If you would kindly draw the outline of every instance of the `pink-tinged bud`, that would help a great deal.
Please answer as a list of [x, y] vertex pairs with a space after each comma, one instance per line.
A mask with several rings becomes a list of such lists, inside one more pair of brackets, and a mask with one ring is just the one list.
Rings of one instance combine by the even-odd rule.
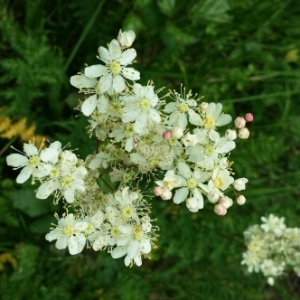
[[232, 141], [236, 139], [237, 138], [237, 134], [236, 130], [227, 129], [225, 133], [225, 137], [226, 136], [228, 140]]
[[155, 196], [161, 196], [164, 190], [162, 187], [158, 186], [157, 185], [154, 189], [154, 192]]
[[223, 216], [227, 213], [227, 209], [222, 205], [220, 204], [218, 204], [214, 206], [214, 212], [218, 215]]
[[163, 134], [163, 138], [167, 140], [171, 138], [172, 136], [171, 132], [169, 131], [165, 131]]
[[247, 122], [251, 122], [255, 119], [254, 118], [252, 113], [248, 113], [244, 115], [246, 116], [244, 117], [246, 121]]
[[170, 200], [172, 197], [172, 192], [170, 190], [166, 189], [164, 189], [163, 193], [159, 196], [163, 199], [161, 200]]
[[237, 203], [237, 204], [241, 205], [245, 204], [246, 200], [245, 196], [241, 195], [239, 195], [239, 197], [238, 195], [236, 199]]
[[238, 137], [242, 139], [248, 139], [250, 135], [250, 131], [245, 127], [243, 128], [241, 128], [238, 133]]
[[237, 117], [234, 122], [236, 127], [239, 128], [244, 128], [246, 124], [246, 120], [242, 117]]
[[219, 204], [223, 206], [227, 209], [233, 205], [233, 200], [227, 196], [224, 196], [219, 199]]
[[197, 212], [199, 210], [198, 203], [198, 199], [194, 197], [191, 197], [186, 200], [186, 205], [188, 209], [192, 212]]
[[246, 178], [238, 178], [240, 179], [236, 179], [233, 183], [233, 186], [236, 191], [238, 191], [245, 190], [246, 188], [246, 182], [247, 184], [249, 180]]
[[181, 138], [183, 135], [183, 130], [179, 127], [175, 127], [171, 130], [172, 136], [173, 137], [177, 139]]

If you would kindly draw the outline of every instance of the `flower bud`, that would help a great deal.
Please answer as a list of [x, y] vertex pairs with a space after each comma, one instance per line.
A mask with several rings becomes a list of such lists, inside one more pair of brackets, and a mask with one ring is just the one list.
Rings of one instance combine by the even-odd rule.
[[181, 139], [183, 143], [186, 147], [195, 146], [197, 144], [198, 140], [197, 136], [194, 134], [188, 133]]
[[208, 200], [212, 203], [216, 203], [219, 199], [220, 198], [219, 194], [215, 193], [217, 192], [211, 191], [207, 194], [207, 196]]
[[122, 31], [120, 28], [117, 39], [119, 43], [122, 48], [126, 48], [130, 47], [135, 39], [135, 33], [131, 30], [122, 32]]
[[154, 189], [154, 192], [155, 196], [161, 196], [164, 190], [162, 187], [158, 186], [157, 185]]
[[167, 140], [169, 140], [172, 136], [171, 132], [169, 131], [165, 131], [163, 134], [163, 138]]
[[246, 124], [246, 120], [242, 117], [237, 117], [234, 122], [236, 127], [239, 128], [244, 128]]
[[186, 205], [188, 209], [192, 212], [197, 212], [199, 210], [198, 205], [198, 199], [194, 197], [191, 197], [186, 200]]
[[238, 133], [238, 137], [242, 139], [247, 139], [250, 135], [250, 134], [249, 130], [245, 127], [243, 128], [241, 128]]
[[227, 196], [224, 196], [219, 199], [219, 204], [223, 206], [227, 209], [233, 205], [233, 200]]
[[171, 131], [172, 137], [173, 137], [177, 139], [181, 138], [183, 135], [183, 130], [179, 127], [174, 127]]
[[172, 197], [172, 192], [168, 189], [164, 189], [163, 193], [159, 196], [163, 199], [161, 200], [170, 200]]
[[247, 115], [246, 113], [244, 117], [246, 121], [247, 122], [251, 122], [255, 119], [254, 118], [252, 113], [247, 113]]
[[237, 203], [237, 204], [241, 205], [245, 204], [246, 200], [245, 196], [241, 195], [239, 195], [239, 197], [238, 195], [236, 199]]
[[236, 130], [227, 129], [225, 133], [225, 137], [226, 136], [228, 140], [232, 141], [236, 139], [237, 138], [237, 134]]
[[245, 190], [246, 188], [245, 184], [246, 186], [246, 184], [249, 180], [246, 178], [240, 178], [236, 180], [235, 180], [233, 184], [234, 189], [237, 191]]
[[227, 209], [222, 205], [220, 204], [218, 204], [214, 206], [214, 212], [218, 215], [223, 216], [227, 213]]

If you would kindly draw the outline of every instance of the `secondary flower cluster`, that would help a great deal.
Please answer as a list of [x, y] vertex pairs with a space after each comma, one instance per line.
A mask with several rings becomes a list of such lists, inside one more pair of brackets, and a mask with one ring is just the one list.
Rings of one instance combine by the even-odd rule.
[[7, 157], [7, 164], [17, 168], [24, 167], [17, 179], [17, 183], [22, 183], [30, 177], [41, 183], [36, 195], [40, 199], [45, 199], [53, 193], [56, 202], [61, 199], [66, 202], [68, 214], [59, 219], [58, 224], [46, 237], [48, 241], [57, 240], [56, 247], [60, 249], [68, 247], [70, 254], [80, 253], [87, 244], [95, 250], [108, 250], [114, 259], [125, 255], [125, 262], [127, 266], [132, 264], [141, 265], [141, 257], [146, 256], [154, 245], [156, 227], [151, 225], [149, 200], [154, 195], [164, 200], [172, 200], [177, 204], [185, 202], [188, 209], [194, 213], [203, 208], [205, 198], [214, 205], [214, 212], [224, 216], [234, 200], [225, 194], [229, 188], [235, 193], [236, 200], [239, 205], [245, 204], [246, 198], [238, 192], [245, 190], [248, 179], [243, 177], [235, 179], [229, 158], [230, 152], [236, 147], [235, 138], [247, 139], [250, 135], [245, 123], [253, 121], [253, 116], [249, 113], [242, 117], [235, 118], [235, 129], [227, 129], [223, 135], [217, 130], [232, 121], [231, 115], [222, 113], [222, 104], [201, 102], [197, 96], [181, 87], [181, 92], [171, 91], [159, 97], [162, 90], [155, 90], [152, 81], [144, 86], [136, 82], [140, 77], [140, 73], [130, 66], [138, 54], [131, 46], [135, 38], [134, 31], [124, 32], [120, 31], [118, 37], [110, 42], [107, 48], [101, 46], [98, 50], [100, 64], [85, 67], [83, 72], [71, 77], [70, 83], [87, 97], [77, 107], [88, 119], [89, 125], [87, 129], [90, 136], [95, 136], [100, 147], [83, 162], [71, 151], [62, 149], [59, 142], [51, 143], [48, 148], [38, 149], [32, 144], [24, 144], [24, 154], [12, 154]]
[[267, 217], [261, 217], [262, 223], [261, 225], [254, 225], [248, 228], [244, 233], [245, 240], [248, 250], [243, 253], [243, 257], [242, 264], [246, 264], [248, 272], [262, 272], [265, 277], [266, 275], [268, 284], [273, 285], [274, 283], [274, 278], [284, 275], [284, 270], [291, 267], [299, 277], [300, 275], [300, 247], [299, 243], [300, 237], [300, 228], [287, 228], [284, 222], [284, 217], [279, 218], [271, 214]]

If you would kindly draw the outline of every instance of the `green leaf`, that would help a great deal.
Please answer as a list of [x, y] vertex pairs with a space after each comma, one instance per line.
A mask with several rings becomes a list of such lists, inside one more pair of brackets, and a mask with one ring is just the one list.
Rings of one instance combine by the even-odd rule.
[[169, 17], [172, 17], [175, 11], [175, 0], [161, 0], [157, 2], [159, 8], [162, 13]]
[[43, 215], [51, 211], [53, 211], [53, 205], [51, 201], [47, 200], [42, 200], [36, 199], [34, 193], [32, 189], [22, 189], [12, 193], [11, 198], [14, 207], [20, 210], [31, 217], [35, 217]]
[[45, 234], [49, 232], [50, 225], [56, 221], [54, 216], [53, 215], [49, 215], [47, 216], [43, 216], [32, 223], [30, 224], [29, 228], [31, 232], [39, 234]]
[[230, 21], [231, 17], [227, 14], [227, 11], [231, 8], [226, 0], [207, 0], [203, 2], [197, 2], [192, 9], [192, 17], [195, 18], [201, 18], [220, 23], [224, 23]]
[[183, 46], [190, 45], [195, 43], [199, 40], [196, 37], [184, 32], [179, 28], [172, 23], [168, 23], [166, 27], [166, 30], [169, 35], [173, 38], [175, 44]]

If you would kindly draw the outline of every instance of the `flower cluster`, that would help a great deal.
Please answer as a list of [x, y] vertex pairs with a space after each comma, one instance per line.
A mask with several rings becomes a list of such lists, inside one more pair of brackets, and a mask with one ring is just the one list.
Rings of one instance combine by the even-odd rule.
[[299, 243], [300, 237], [300, 228], [287, 228], [283, 217], [279, 218], [271, 214], [267, 217], [261, 217], [262, 223], [261, 225], [254, 225], [248, 228], [244, 233], [245, 240], [248, 250], [243, 253], [243, 257], [242, 264], [246, 265], [248, 272], [262, 272], [267, 279], [268, 284], [273, 285], [274, 283], [274, 278], [282, 276], [286, 268], [291, 267], [299, 277], [300, 275], [300, 247]]
[[[222, 134], [218, 130], [231, 122], [232, 118], [229, 114], [222, 113], [222, 104], [201, 102], [199, 97], [181, 87], [181, 92], [170, 91], [160, 97], [161, 90], [156, 90], [152, 82], [144, 86], [136, 82], [140, 77], [140, 73], [130, 66], [138, 54], [131, 46], [135, 38], [134, 31], [119, 32], [117, 39], [112, 39], [107, 48], [101, 46], [98, 50], [100, 64], [86, 66], [83, 72], [71, 77], [70, 83], [86, 96], [77, 107], [87, 119], [89, 124], [87, 128], [90, 137], [94, 136], [100, 145], [95, 152], [87, 157], [85, 161], [81, 160], [71, 151], [62, 149], [59, 142], [51, 143], [48, 148], [38, 149], [32, 144], [24, 144], [24, 154], [12, 154], [7, 157], [7, 163], [14, 167], [23, 169], [17, 179], [18, 184], [30, 178], [41, 183], [36, 195], [41, 200], [53, 194], [56, 200], [66, 201], [68, 213], [58, 220], [58, 224], [45, 238], [50, 241], [55, 240], [57, 249], [68, 248], [71, 254], [78, 254], [86, 245], [96, 250], [106, 250], [115, 258], [125, 256], [125, 266], [142, 264], [141, 258], [147, 255], [155, 244], [157, 227], [153, 226], [149, 216], [151, 209], [149, 201], [154, 195], [163, 200], [173, 199], [174, 204], [185, 203], [188, 210], [195, 213], [204, 207], [205, 198], [214, 205], [214, 212], [224, 216], [234, 200], [227, 195], [228, 190], [232, 190], [239, 205], [245, 204], [246, 198], [238, 192], [245, 190], [248, 179], [243, 177], [235, 179], [229, 158], [230, 153], [236, 146], [235, 140], [249, 138], [249, 130], [244, 126], [254, 118], [250, 113], [236, 119], [234, 129], [228, 129]], [[148, 179], [146, 184], [144, 178]]]

